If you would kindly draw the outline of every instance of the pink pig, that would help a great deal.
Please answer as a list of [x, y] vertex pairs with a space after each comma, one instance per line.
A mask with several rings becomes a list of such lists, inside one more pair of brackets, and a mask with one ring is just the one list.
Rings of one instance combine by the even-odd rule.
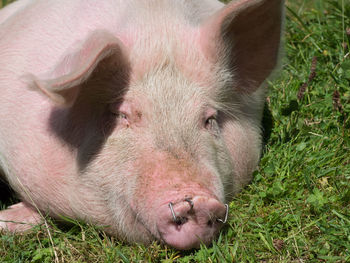
[[237, 0], [225, 5], [215, 0], [74, 0], [21, 0], [3, 8], [0, 13], [0, 165], [3, 176], [23, 201], [0, 212], [0, 228], [12, 231], [23, 231], [42, 221], [42, 214], [57, 217], [62, 215], [105, 227], [106, 232], [126, 241], [146, 243], [157, 240], [179, 249], [192, 249], [210, 243], [228, 217], [228, 203], [236, 192], [250, 180], [259, 160], [261, 148], [261, 134], [260, 125], [264, 100], [264, 82], [276, 65], [279, 51], [284, 0]]

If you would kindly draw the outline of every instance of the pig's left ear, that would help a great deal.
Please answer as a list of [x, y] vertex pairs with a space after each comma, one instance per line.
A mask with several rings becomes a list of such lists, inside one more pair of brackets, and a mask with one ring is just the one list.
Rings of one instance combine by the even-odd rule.
[[254, 92], [270, 74], [276, 65], [279, 53], [283, 11], [283, 0], [238, 0], [229, 4], [212, 16], [203, 27], [201, 32], [200, 41], [202, 49], [206, 56], [215, 62], [223, 61], [232, 73], [234, 77], [235, 88], [244, 93]]
[[[87, 83], [92, 81], [99, 82], [100, 85], [95, 85], [98, 87], [103, 85], [102, 81], [107, 78], [113, 78], [118, 69], [122, 69], [127, 62], [126, 53], [124, 46], [118, 39], [108, 32], [102, 31], [95, 31], [72, 53], [67, 55], [55, 66], [53, 70], [40, 79], [32, 75], [25, 76], [25, 78], [31, 82], [31, 87], [40, 91], [46, 95], [56, 103], [63, 106], [69, 106], [74, 103], [82, 87]], [[100, 90], [96, 90], [94, 94], [99, 94], [104, 93]]]

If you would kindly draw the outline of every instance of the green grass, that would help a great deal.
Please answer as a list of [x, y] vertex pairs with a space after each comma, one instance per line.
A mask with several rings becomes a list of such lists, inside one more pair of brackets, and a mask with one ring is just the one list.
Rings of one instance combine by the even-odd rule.
[[123, 244], [93, 228], [79, 223], [72, 227], [64, 229], [54, 226], [48, 230], [43, 227], [34, 232], [22, 235], [1, 235], [0, 240], [0, 262], [226, 262], [350, 262], [350, 102], [350, 1], [346, 0], [303, 0], [292, 0], [287, 3], [285, 30], [285, 56], [281, 64], [281, 75], [269, 84], [268, 104], [274, 123], [271, 136], [265, 148], [259, 171], [255, 172], [255, 179], [234, 200], [230, 205], [230, 218], [227, 226], [212, 247], [186, 252], [180, 252], [155, 243], [149, 246]]

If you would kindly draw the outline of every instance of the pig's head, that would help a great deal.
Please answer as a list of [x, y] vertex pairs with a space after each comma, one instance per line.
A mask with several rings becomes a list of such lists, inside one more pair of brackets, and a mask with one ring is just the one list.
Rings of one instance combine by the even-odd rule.
[[137, 41], [135, 34], [129, 34], [126, 41], [121, 34], [117, 37], [106, 31], [94, 31], [72, 55], [67, 55], [46, 80], [33, 79], [34, 85], [58, 104], [52, 113], [50, 126], [53, 132], [64, 144], [68, 145], [77, 161], [79, 185], [88, 191], [92, 201], [87, 204], [82, 201], [74, 208], [79, 216], [98, 224], [109, 225], [106, 230], [130, 241], [145, 242], [157, 239], [179, 249], [197, 248], [201, 243], [209, 244], [225, 221], [228, 211], [227, 203], [235, 192], [248, 182], [259, 160], [261, 139], [259, 126], [263, 104], [264, 92], [260, 87], [276, 65], [280, 41], [282, 0], [239, 0], [232, 3], [210, 17], [200, 25], [178, 25], [157, 30], [167, 34], [159, 41], [153, 29], [142, 29]]

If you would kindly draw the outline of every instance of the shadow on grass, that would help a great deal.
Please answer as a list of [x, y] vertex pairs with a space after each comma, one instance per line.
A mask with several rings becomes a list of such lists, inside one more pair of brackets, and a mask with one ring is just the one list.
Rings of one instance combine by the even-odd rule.
[[5, 208], [6, 207], [18, 202], [18, 199], [17, 199], [14, 191], [9, 187], [8, 183], [4, 179], [0, 177], [0, 210]]
[[265, 150], [265, 147], [268, 143], [271, 136], [272, 130], [274, 126], [274, 123], [272, 114], [270, 109], [267, 102], [266, 104], [265, 102], [264, 108], [262, 122], [262, 129], [263, 147], [263, 154]]

